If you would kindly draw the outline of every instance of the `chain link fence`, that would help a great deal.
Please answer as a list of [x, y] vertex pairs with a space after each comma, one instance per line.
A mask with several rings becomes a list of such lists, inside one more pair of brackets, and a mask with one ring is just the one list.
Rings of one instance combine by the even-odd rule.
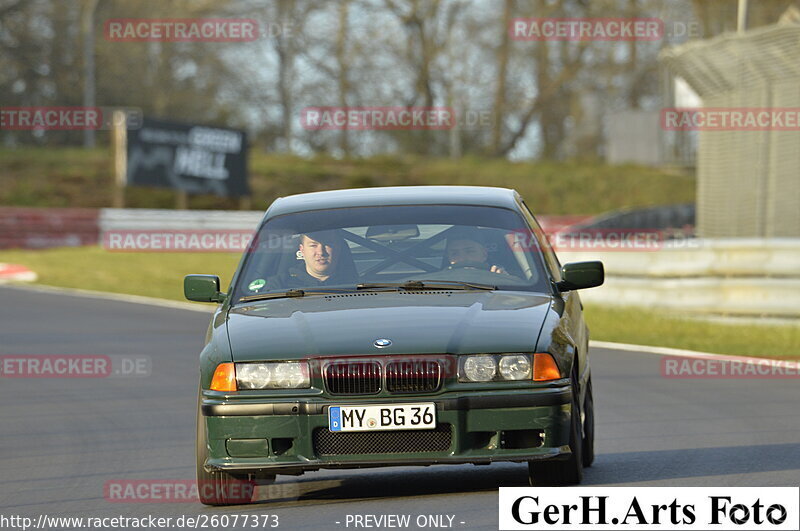
[[[704, 237], [800, 237], [800, 126], [792, 130], [699, 130], [697, 161], [698, 192], [697, 197], [697, 232]], [[800, 109], [800, 24], [788, 23], [758, 29], [739, 34], [726, 34], [709, 40], [695, 41], [664, 51], [661, 58], [673, 74], [684, 79], [702, 99], [704, 108], [747, 109]]]

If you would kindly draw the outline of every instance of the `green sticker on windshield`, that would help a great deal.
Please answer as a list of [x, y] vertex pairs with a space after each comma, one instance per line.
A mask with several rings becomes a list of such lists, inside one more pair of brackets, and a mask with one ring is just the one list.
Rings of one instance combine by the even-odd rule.
[[266, 284], [266, 281], [263, 279], [256, 279], [250, 283], [248, 287], [250, 291], [254, 291], [253, 292], [261, 290]]

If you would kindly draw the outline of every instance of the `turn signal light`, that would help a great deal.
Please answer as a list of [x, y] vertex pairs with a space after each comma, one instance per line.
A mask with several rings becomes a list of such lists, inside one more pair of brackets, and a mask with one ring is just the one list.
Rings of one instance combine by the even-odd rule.
[[548, 353], [534, 353], [533, 374], [533, 381], [546, 381], [560, 379], [561, 375], [558, 367], [552, 355]]
[[235, 372], [235, 368], [233, 363], [227, 362], [218, 364], [212, 379], [210, 389], [216, 391], [237, 391]]

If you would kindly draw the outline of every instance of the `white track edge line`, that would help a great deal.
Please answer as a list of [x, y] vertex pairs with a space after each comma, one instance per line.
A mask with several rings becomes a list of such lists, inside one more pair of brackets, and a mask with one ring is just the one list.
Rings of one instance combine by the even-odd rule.
[[3, 284], [4, 287], [26, 291], [33, 291], [45, 293], [55, 293], [92, 299], [107, 300], [140, 304], [207, 313], [212, 313], [217, 306], [200, 303], [195, 304], [187, 302], [173, 301], [152, 297], [122, 294], [100, 291], [87, 290], [75, 288], [68, 288], [40, 285], [25, 285], [14, 283]]
[[589, 340], [590, 347], [647, 353], [651, 354], [692, 358], [701, 359], [713, 359], [739, 361], [749, 363], [759, 363], [765, 360], [782, 361], [788, 361], [783, 359], [764, 357], [754, 357], [711, 353], [705, 352], [654, 346], [629, 344], [594, 340]]

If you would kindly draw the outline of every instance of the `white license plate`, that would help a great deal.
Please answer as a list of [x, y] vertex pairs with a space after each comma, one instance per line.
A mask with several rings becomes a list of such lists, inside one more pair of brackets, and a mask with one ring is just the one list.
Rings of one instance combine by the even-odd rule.
[[420, 429], [436, 429], [436, 408], [434, 403], [415, 403], [413, 404], [390, 405], [348, 406], [330, 406], [328, 411], [330, 431], [341, 432], [374, 431]]

